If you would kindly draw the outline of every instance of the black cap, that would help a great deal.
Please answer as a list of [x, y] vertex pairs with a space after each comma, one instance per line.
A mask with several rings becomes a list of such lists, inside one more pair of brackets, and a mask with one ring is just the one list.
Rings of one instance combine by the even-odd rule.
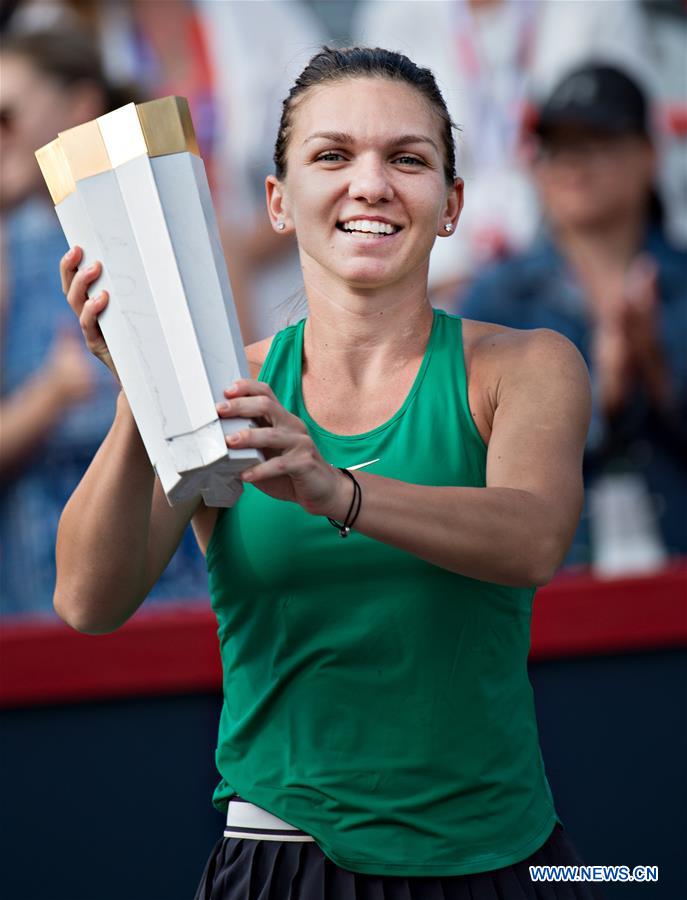
[[535, 130], [544, 137], [555, 127], [566, 125], [577, 125], [600, 131], [622, 134], [634, 134], [649, 137], [648, 105], [645, 95], [637, 82], [619, 68], [606, 64], [588, 64], [572, 71], [561, 80], [541, 108]]

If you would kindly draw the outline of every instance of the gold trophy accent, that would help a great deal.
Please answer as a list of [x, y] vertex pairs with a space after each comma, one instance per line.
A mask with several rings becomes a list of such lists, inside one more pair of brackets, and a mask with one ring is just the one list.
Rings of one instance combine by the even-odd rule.
[[36, 151], [36, 157], [53, 202], [56, 206], [76, 190], [76, 184], [66, 159], [60, 138], [57, 138], [48, 144]]

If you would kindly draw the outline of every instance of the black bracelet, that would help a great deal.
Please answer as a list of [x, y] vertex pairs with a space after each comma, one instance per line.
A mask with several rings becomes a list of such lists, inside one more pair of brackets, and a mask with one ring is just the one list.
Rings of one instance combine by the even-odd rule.
[[362, 496], [361, 486], [350, 471], [344, 468], [338, 469], [347, 476], [353, 483], [353, 497], [343, 524], [330, 517], [327, 517], [330, 524], [339, 530], [340, 536], [343, 538], [347, 537], [357, 518], [360, 512]]

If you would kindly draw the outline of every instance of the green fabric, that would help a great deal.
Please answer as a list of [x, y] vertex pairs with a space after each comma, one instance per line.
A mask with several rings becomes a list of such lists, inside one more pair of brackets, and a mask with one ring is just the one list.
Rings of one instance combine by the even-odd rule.
[[[222, 779], [213, 801], [222, 810], [233, 792], [311, 834], [328, 857], [343, 868], [363, 873], [401, 875], [456, 875], [501, 867], [525, 858], [542, 845], [557, 821], [539, 747], [532, 692], [526, 670], [533, 589], [514, 589], [456, 575], [353, 531], [346, 540], [322, 517], [310, 516], [297, 505], [273, 500], [249, 485], [236, 507], [221, 513], [207, 553], [212, 603], [217, 615], [224, 675], [224, 697], [216, 759]], [[338, 467], [378, 460], [365, 471], [418, 484], [480, 487], [485, 485], [486, 449], [469, 414], [460, 319], [437, 310], [425, 357], [405, 403], [388, 422], [365, 434], [343, 437], [324, 431], [307, 415], [300, 390], [304, 320], [277, 334], [261, 373], [283, 405], [303, 419], [324, 458]]]

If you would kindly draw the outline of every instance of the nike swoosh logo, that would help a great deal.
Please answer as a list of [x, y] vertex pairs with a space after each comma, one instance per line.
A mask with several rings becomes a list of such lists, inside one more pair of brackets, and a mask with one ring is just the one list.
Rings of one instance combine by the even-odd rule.
[[360, 469], [369, 466], [381, 460], [379, 458], [369, 461], [365, 462], [355, 465], [345, 467], [349, 470], [355, 470]]

